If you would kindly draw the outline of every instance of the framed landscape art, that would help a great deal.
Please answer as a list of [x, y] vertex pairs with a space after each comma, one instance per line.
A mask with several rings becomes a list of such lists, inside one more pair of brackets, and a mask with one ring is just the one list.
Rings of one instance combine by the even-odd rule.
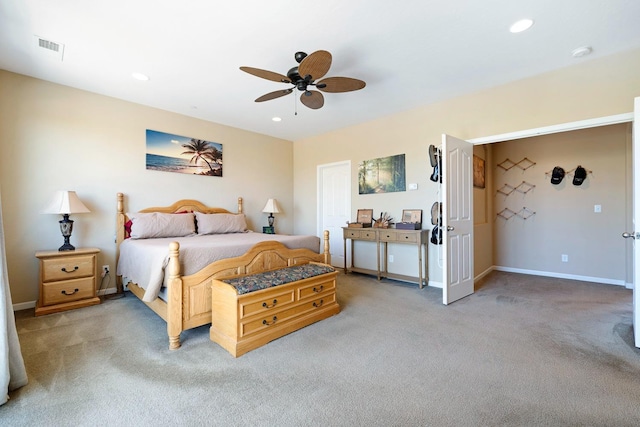
[[359, 194], [371, 194], [406, 191], [405, 164], [405, 154], [367, 160], [363, 161], [359, 166], [358, 178], [359, 190]]

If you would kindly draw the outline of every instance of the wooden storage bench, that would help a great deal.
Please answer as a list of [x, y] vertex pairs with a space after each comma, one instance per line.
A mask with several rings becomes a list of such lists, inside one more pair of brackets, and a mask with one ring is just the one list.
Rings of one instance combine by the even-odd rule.
[[341, 310], [336, 299], [336, 281], [337, 271], [331, 266], [320, 263], [311, 262], [306, 264], [294, 265], [275, 270], [229, 278], [212, 280], [212, 325], [210, 329], [210, 338], [236, 357], [289, 333], [336, 314]]

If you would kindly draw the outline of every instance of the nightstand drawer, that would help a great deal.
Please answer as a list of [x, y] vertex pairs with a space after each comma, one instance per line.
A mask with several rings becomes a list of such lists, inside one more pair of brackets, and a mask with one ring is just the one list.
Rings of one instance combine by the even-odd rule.
[[72, 279], [84, 277], [94, 277], [96, 270], [95, 259], [96, 255], [76, 255], [71, 256], [47, 259], [42, 259], [42, 282], [48, 282]]
[[55, 304], [76, 301], [81, 299], [94, 297], [95, 293], [94, 286], [94, 278], [92, 275], [91, 277], [76, 279], [48, 283], [44, 283], [42, 286], [41, 305], [45, 306]]

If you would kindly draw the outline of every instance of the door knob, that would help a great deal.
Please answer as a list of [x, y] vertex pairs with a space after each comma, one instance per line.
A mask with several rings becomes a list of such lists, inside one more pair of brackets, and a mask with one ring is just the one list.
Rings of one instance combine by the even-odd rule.
[[622, 237], [626, 238], [630, 238], [635, 239], [639, 237], [640, 237], [640, 233], [632, 232], [623, 232], [622, 235]]
[[451, 226], [447, 226], [447, 231], [451, 231], [455, 230], [455, 227]]

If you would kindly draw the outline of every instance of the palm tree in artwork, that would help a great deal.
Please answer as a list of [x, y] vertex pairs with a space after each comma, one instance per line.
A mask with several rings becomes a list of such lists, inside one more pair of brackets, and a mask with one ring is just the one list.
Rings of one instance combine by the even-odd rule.
[[211, 146], [209, 142], [202, 140], [192, 138], [189, 143], [183, 144], [181, 145], [188, 150], [180, 154], [185, 154], [192, 155], [190, 162], [191, 163], [197, 164], [199, 160], [203, 161], [209, 166], [211, 174], [214, 174], [214, 169], [210, 161], [215, 163], [221, 157], [221, 153], [215, 147]]

